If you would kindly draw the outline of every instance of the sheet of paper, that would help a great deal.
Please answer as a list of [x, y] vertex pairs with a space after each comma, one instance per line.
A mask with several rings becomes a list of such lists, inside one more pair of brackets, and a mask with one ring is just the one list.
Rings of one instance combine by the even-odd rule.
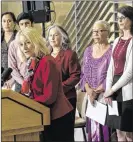
[[89, 118], [94, 120], [103, 125], [105, 124], [106, 117], [107, 111], [107, 106], [97, 101], [95, 101], [95, 105], [93, 107], [91, 104], [89, 98], [88, 100], [88, 104], [86, 112], [86, 116], [89, 117]]
[[119, 116], [118, 108], [118, 104], [117, 101], [112, 101], [112, 104], [110, 105], [108, 105], [108, 111], [109, 115], [115, 115]]

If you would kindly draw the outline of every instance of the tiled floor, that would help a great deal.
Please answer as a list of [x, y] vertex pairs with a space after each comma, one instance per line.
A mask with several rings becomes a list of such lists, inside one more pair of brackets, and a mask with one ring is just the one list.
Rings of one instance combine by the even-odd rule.
[[74, 133], [75, 139], [75, 141], [82, 141], [83, 142], [84, 140], [82, 132], [82, 129], [80, 128], [76, 128], [74, 132], [75, 134]]

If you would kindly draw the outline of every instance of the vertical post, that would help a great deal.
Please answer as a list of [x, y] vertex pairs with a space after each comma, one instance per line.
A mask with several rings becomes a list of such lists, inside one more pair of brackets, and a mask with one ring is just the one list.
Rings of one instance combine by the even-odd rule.
[[75, 0], [75, 27], [76, 41], [76, 53], [78, 50], [80, 45], [79, 38], [80, 34], [79, 36], [79, 28], [80, 28], [78, 23], [79, 19], [79, 16], [77, 15], [78, 11], [77, 6], [79, 2], [78, 0]]
[[42, 33], [43, 31], [42, 35], [45, 39], [45, 23], [42, 23]]
[[117, 22], [116, 21], [117, 17], [118, 3], [116, 1], [114, 4], [114, 38], [116, 39], [119, 35]]

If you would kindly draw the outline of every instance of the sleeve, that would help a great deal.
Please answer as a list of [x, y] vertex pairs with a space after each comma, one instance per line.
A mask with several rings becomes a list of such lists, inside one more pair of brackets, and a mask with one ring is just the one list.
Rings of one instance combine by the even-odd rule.
[[127, 65], [126, 68], [123, 73], [119, 80], [115, 83], [112, 87], [113, 92], [115, 92], [119, 89], [126, 85], [132, 78], [132, 49], [133, 49], [132, 47], [129, 57], [127, 62], [126, 60]]
[[69, 78], [66, 80], [62, 82], [64, 93], [66, 93], [74, 87], [75, 87], [75, 85], [79, 82], [80, 78], [81, 69], [78, 58], [76, 52], [73, 52], [71, 55], [70, 59], [69, 57]]
[[111, 49], [107, 57], [107, 61], [105, 71], [105, 79], [103, 81], [102, 85], [104, 90], [106, 90], [106, 83], [107, 73], [111, 60], [112, 51], [112, 47], [110, 47]]
[[43, 90], [43, 94], [37, 95], [36, 95], [37, 97], [33, 100], [40, 102], [44, 104], [49, 105], [53, 104], [56, 100], [58, 92], [59, 86], [60, 88], [59, 83], [61, 86], [61, 75], [56, 66], [54, 62], [52, 61], [45, 61], [47, 62], [42, 62], [40, 66], [41, 74], [42, 81], [43, 87], [42, 86]]
[[89, 46], [85, 51], [83, 57], [83, 62], [81, 70], [80, 80], [80, 84], [79, 82], [81, 90], [84, 92], [86, 92], [85, 88], [85, 84], [87, 81], [85, 76], [84, 73], [85, 60], [87, 56], [88, 48], [90, 48]]
[[15, 48], [16, 45], [14, 44], [16, 44], [15, 41], [12, 41], [9, 47], [8, 54], [8, 67], [12, 68], [13, 69], [12, 74], [12, 76], [14, 79], [15, 80], [20, 84], [24, 83], [23, 82], [23, 78], [19, 72], [18, 68], [17, 67], [17, 60], [15, 55], [17, 51]]
[[104, 91], [106, 88], [106, 80], [105, 78], [102, 84]]

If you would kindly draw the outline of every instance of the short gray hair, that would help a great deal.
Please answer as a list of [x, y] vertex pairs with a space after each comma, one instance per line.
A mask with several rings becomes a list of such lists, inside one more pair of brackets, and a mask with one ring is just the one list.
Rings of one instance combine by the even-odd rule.
[[104, 26], [104, 27], [108, 32], [110, 35], [110, 25], [107, 21], [101, 20], [99, 20], [95, 22], [94, 25], [96, 24], [100, 24]]

